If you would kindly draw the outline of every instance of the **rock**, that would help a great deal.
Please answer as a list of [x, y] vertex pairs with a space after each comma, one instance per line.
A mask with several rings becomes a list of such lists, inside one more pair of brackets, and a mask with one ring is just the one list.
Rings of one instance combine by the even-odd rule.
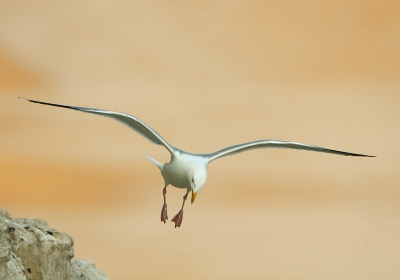
[[9, 280], [79, 280], [107, 280], [105, 274], [97, 269], [90, 261], [72, 259], [74, 255], [73, 248], [73, 239], [67, 234], [50, 228], [45, 221], [38, 219], [31, 220], [27, 219], [13, 219], [6, 210], [0, 210], [0, 279]]
[[72, 262], [72, 269], [70, 269], [70, 272], [68, 280], [89, 280], [94, 279], [103, 280], [107, 280], [105, 273], [102, 272], [96, 269], [95, 265], [90, 261], [88, 260], [78, 260], [74, 259], [70, 262]]

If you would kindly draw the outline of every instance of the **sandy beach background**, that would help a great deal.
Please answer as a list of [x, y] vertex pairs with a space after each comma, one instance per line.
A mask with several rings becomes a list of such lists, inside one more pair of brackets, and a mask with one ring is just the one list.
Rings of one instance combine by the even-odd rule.
[[[400, 1], [176, 1], [32, 1], [6, 0], [0, 2], [0, 204], [15, 217], [42, 218], [52, 227], [70, 234], [75, 240], [75, 257], [92, 260], [111, 279], [400, 279]], [[259, 139], [290, 140], [352, 152], [376, 155], [376, 158], [353, 158], [300, 151], [278, 150], [257, 150], [218, 160], [208, 166], [208, 183], [201, 190], [194, 204], [186, 206], [182, 227], [176, 230], [172, 223], [162, 224], [159, 219], [162, 202], [163, 181], [158, 169], [144, 156], [148, 155], [162, 162], [169, 161], [169, 154], [164, 148], [153, 145], [117, 122], [108, 119], [63, 109], [37, 105], [20, 100], [17, 96], [64, 104], [115, 110], [135, 115], [156, 130], [171, 144], [187, 151], [198, 153], [212, 152], [226, 146]], [[167, 200], [170, 220], [179, 210], [184, 191], [169, 187]]]

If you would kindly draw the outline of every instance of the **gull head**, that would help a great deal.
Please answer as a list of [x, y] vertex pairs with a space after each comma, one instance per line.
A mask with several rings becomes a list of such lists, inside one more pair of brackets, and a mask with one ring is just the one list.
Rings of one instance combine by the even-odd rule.
[[189, 177], [192, 193], [191, 200], [192, 204], [195, 200], [199, 189], [205, 185], [207, 177], [207, 171], [205, 166], [203, 165], [196, 165], [192, 170], [192, 172], [189, 172]]

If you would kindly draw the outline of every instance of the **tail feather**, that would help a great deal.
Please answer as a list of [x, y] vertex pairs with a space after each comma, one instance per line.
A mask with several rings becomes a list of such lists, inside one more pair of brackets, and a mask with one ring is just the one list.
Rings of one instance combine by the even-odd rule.
[[146, 157], [155, 164], [156, 164], [159, 169], [162, 170], [164, 164], [162, 164], [154, 159], [148, 156]]

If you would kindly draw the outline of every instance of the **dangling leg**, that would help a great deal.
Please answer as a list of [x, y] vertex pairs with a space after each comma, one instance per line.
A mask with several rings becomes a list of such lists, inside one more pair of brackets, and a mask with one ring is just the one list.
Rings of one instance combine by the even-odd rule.
[[183, 210], [185, 202], [187, 198], [188, 194], [190, 191], [190, 189], [188, 189], [186, 194], [184, 195], [183, 199], [183, 203], [180, 211], [176, 214], [172, 220], [175, 224], [175, 228], [178, 227], [180, 227], [182, 222], [183, 216]]
[[167, 190], [166, 192], [167, 185], [166, 185], [163, 190], [163, 194], [164, 202], [161, 212], [161, 221], [165, 223], [168, 218], [167, 211], [166, 196]]

